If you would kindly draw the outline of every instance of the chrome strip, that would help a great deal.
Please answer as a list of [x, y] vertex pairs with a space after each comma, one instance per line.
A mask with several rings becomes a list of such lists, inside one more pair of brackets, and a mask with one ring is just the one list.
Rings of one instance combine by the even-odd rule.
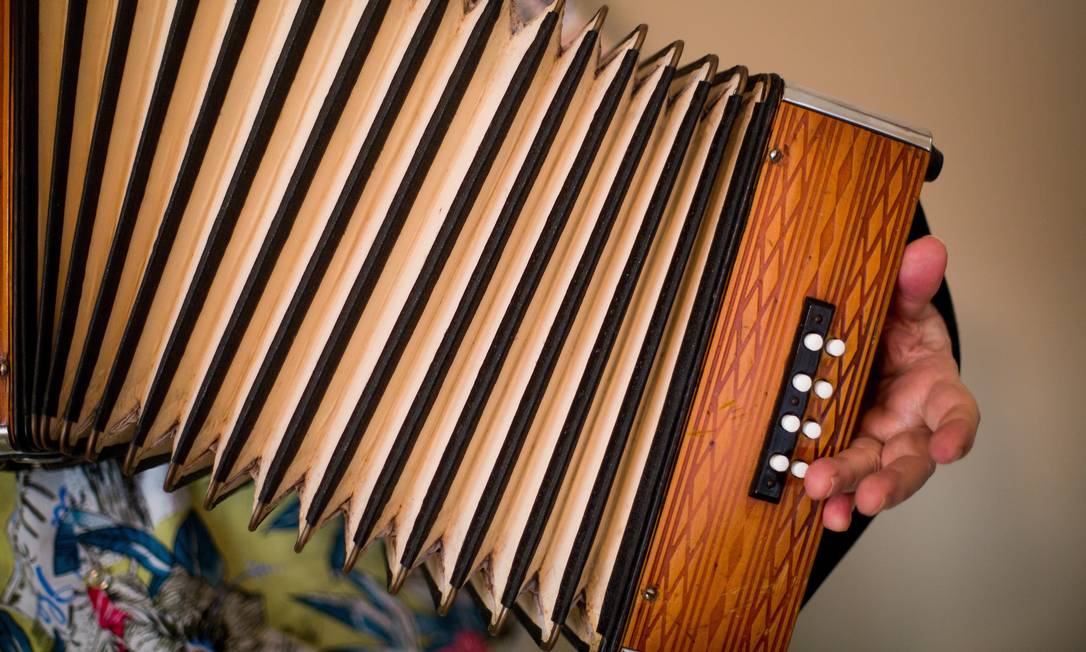
[[816, 111], [916, 146], [928, 151], [932, 150], [932, 134], [926, 129], [909, 126], [888, 118], [877, 115], [814, 92], [787, 83], [783, 95], [783, 100], [792, 104]]
[[8, 425], [0, 425], [0, 463], [7, 462], [22, 464], [53, 464], [68, 461], [66, 457], [53, 453], [44, 453], [26, 452], [15, 450], [10, 440], [10, 431]]

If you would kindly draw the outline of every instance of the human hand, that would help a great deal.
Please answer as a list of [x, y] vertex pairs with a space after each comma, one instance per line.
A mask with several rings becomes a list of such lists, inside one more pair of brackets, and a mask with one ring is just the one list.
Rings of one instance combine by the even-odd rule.
[[804, 480], [807, 494], [815, 500], [824, 500], [823, 523], [828, 530], [847, 531], [854, 509], [870, 517], [896, 505], [913, 495], [932, 476], [937, 464], [947, 464], [962, 458], [972, 448], [980, 417], [976, 400], [961, 381], [945, 322], [931, 302], [942, 281], [947, 261], [947, 250], [940, 240], [930, 236], [911, 242], [905, 251], [894, 295], [880, 343], [881, 363], [873, 402], [862, 417], [856, 435], [848, 448], [834, 457], [820, 459], [811, 465]]

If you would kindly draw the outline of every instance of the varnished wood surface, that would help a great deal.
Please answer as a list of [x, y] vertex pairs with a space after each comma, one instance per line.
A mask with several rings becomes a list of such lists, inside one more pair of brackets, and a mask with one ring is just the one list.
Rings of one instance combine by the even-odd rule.
[[0, 426], [11, 426], [11, 350], [13, 278], [11, 243], [13, 214], [12, 207], [12, 73], [12, 62], [10, 30], [10, 3], [6, 0], [0, 3], [0, 277], [3, 281], [0, 285]]
[[[744, 239], [715, 329], [662, 514], [654, 536], [624, 637], [624, 646], [636, 650], [781, 650], [787, 647], [821, 535], [821, 507], [806, 497], [800, 480], [789, 476], [780, 505], [749, 498], [748, 492], [806, 297], [821, 298], [838, 306], [828, 337], [844, 339], [848, 349], [841, 359], [824, 356], [818, 375], [835, 385], [830, 400], [811, 399], [805, 416], [821, 422], [824, 435], [815, 442], [800, 435], [794, 458], [807, 461], [834, 454], [846, 446], [854, 426], [927, 163], [927, 152], [797, 106], [784, 103], [778, 112], [767, 152], [778, 149], [785, 155], [775, 164], [766, 157]], [[650, 587], [656, 592], [654, 601], [643, 597]]]

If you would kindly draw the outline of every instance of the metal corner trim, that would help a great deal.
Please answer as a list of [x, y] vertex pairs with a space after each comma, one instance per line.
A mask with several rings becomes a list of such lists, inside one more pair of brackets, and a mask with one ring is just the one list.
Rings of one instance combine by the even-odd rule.
[[786, 82], [783, 101], [815, 111], [876, 132], [931, 152], [933, 145], [932, 133], [928, 130], [903, 124], [898, 121], [871, 113], [840, 101]]
[[65, 461], [65, 457], [54, 453], [23, 452], [16, 449], [11, 440], [11, 433], [8, 424], [0, 424], [0, 464], [7, 463], [34, 465], [59, 463]]

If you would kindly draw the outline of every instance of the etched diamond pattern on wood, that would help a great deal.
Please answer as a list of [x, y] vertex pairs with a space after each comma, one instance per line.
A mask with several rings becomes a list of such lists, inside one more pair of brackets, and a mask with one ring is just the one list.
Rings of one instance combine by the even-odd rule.
[[843, 358], [824, 357], [818, 376], [832, 382], [836, 393], [828, 400], [811, 399], [806, 415], [821, 422], [824, 434], [816, 443], [800, 436], [794, 458], [809, 461], [839, 451], [847, 444], [854, 426], [928, 158], [928, 152], [791, 104], [783, 104], [776, 117], [769, 146], [785, 153], [779, 164], [765, 159], [750, 218], [715, 329], [670, 486], [639, 587], [657, 587], [659, 598], [651, 603], [639, 599], [632, 612], [623, 645], [634, 650], [785, 650], [820, 538], [820, 507], [804, 496], [801, 481], [790, 477], [779, 506], [747, 497], [805, 297], [817, 297], [838, 306], [829, 336], [844, 339], [849, 346]]

